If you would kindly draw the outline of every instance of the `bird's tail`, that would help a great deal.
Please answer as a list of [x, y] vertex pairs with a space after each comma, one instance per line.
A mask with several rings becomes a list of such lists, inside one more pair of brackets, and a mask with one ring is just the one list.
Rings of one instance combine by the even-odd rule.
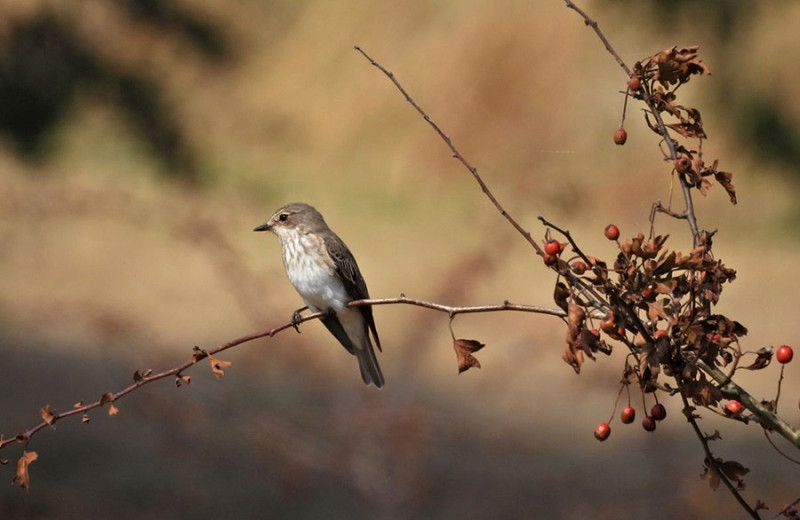
[[355, 354], [358, 360], [362, 378], [365, 384], [374, 384], [378, 389], [384, 386], [385, 380], [379, 365], [371, 342], [367, 336], [365, 348], [360, 349], [356, 349]]

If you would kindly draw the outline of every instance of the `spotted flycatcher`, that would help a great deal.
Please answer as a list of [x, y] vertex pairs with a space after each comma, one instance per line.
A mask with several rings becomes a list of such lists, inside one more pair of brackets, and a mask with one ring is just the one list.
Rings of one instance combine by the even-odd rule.
[[284, 265], [290, 281], [312, 312], [328, 312], [321, 320], [326, 327], [346, 349], [358, 359], [362, 378], [367, 385], [372, 384], [379, 388], [384, 385], [384, 378], [378, 364], [369, 334], [370, 330], [377, 346], [381, 348], [370, 306], [347, 307], [348, 302], [369, 298], [368, 289], [354, 257], [343, 241], [328, 227], [321, 214], [313, 207], [304, 203], [291, 203], [280, 208], [263, 224], [255, 228], [254, 231], [271, 231], [280, 239]]

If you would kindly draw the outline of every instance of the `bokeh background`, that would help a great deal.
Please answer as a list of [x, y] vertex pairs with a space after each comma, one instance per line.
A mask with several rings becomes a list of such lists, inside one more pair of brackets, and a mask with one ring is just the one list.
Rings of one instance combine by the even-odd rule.
[[[477, 168], [504, 206], [537, 237], [540, 214], [570, 229], [586, 251], [611, 260], [615, 249], [601, 236], [605, 224], [615, 221], [626, 235], [647, 229], [651, 202], [670, 199], [670, 174], [636, 104], [629, 107], [627, 146], [613, 146], [626, 78], [582, 20], [559, 1], [423, 1], [1, 0], [0, 23], [0, 429], [6, 438], [37, 423], [45, 403], [61, 411], [127, 385], [136, 369], [166, 369], [188, 359], [194, 344], [206, 348], [285, 322], [301, 303], [283, 274], [277, 239], [250, 231], [286, 201], [303, 200], [315, 204], [356, 255], [374, 297], [405, 295], [456, 305], [513, 302], [550, 305], [554, 278], [516, 232], [498, 215], [463, 167], [381, 73], [352, 49], [358, 44], [393, 72]], [[668, 417], [653, 435], [614, 420], [609, 441], [596, 443], [591, 430], [612, 414], [624, 353], [587, 364], [579, 378], [560, 359], [565, 328], [557, 318], [514, 313], [460, 316], [452, 324], [457, 335], [487, 343], [478, 356], [484, 368], [457, 376], [446, 315], [408, 306], [376, 307], [387, 385], [381, 392], [362, 386], [355, 364], [317, 322], [225, 353], [233, 365], [219, 382], [205, 365], [194, 367], [191, 385], [153, 384], [121, 400], [116, 418], [95, 410], [88, 425], [69, 419], [36, 436], [29, 447], [41, 456], [31, 467], [32, 489], [0, 487], [2, 518], [532, 518], [713, 518], [745, 516], [725, 490], [712, 491], [700, 478], [703, 455], [676, 402], [667, 401]], [[746, 348], [800, 343], [796, 310], [799, 221], [800, 106], [797, 31], [800, 3], [635, 1], [582, 1], [628, 64], [673, 45], [698, 44], [713, 73], [682, 88], [683, 101], [701, 108], [709, 137], [703, 151], [734, 173], [740, 204], [732, 207], [719, 186], [695, 202], [701, 227], [719, 230], [714, 249], [740, 276], [725, 292], [718, 309], [750, 327]], [[745, 496], [776, 509], [799, 496], [799, 470], [769, 447], [760, 430], [705, 415], [701, 426], [724, 433], [717, 454], [751, 467]], [[775, 366], [740, 379], [757, 397], [774, 398], [779, 368]], [[781, 411], [797, 423], [798, 367], [788, 366]], [[685, 224], [658, 218], [658, 231], [672, 234], [668, 246], [685, 250], [691, 246]], [[20, 447], [10, 446], [0, 478], [11, 481]], [[642, 417], [641, 396], [632, 395]]]

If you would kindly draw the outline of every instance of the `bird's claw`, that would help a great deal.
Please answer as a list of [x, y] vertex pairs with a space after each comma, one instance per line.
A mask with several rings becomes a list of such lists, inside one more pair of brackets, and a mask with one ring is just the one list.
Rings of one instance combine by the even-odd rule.
[[291, 323], [292, 327], [296, 330], [297, 333], [300, 333], [299, 326], [300, 323], [302, 318], [300, 309], [296, 310], [295, 310], [292, 316]]

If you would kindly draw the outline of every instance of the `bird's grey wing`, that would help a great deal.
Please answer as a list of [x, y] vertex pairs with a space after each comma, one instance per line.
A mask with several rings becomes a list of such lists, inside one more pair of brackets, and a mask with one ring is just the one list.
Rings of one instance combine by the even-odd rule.
[[335, 313], [329, 313], [329, 314], [321, 318], [320, 319], [329, 331], [347, 350], [351, 354], [356, 355], [356, 351], [352, 342]]
[[[368, 299], [369, 295], [366, 283], [361, 273], [354, 257], [345, 244], [337, 236], [335, 240], [326, 241], [326, 248], [328, 253], [333, 260], [336, 267], [337, 273], [342, 280], [347, 291], [352, 300]], [[378, 349], [382, 350], [374, 321], [372, 310], [372, 306], [359, 306], [358, 308], [365, 319], [365, 321], [371, 331]]]

